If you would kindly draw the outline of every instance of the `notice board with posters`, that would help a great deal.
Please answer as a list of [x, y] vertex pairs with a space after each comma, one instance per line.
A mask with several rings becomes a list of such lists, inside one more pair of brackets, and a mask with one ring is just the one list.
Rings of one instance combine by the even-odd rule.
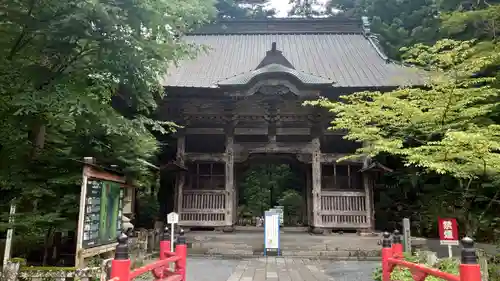
[[125, 177], [117, 171], [96, 165], [93, 158], [86, 158], [84, 162], [80, 199], [76, 250], [75, 265], [77, 268], [85, 266], [84, 259], [99, 255], [107, 255], [111, 256], [117, 244], [117, 237], [121, 232], [125, 190]]
[[121, 232], [122, 222], [121, 218], [122, 214], [124, 190], [120, 183], [94, 178], [87, 179], [86, 191], [84, 225], [82, 243], [83, 248], [89, 248], [108, 244], [116, 242], [116, 238]]

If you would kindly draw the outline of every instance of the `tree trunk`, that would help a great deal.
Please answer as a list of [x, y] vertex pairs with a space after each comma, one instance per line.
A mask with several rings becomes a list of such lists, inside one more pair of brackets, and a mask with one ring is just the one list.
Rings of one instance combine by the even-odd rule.
[[53, 227], [49, 227], [49, 229], [47, 230], [44, 242], [44, 253], [42, 263], [43, 266], [46, 266], [48, 261], [49, 255], [49, 249], [51, 248], [52, 242], [52, 236], [54, 228]]
[[44, 148], [46, 136], [46, 127], [41, 120], [37, 120], [32, 128], [31, 135], [30, 134], [32, 145], [32, 159], [36, 158], [42, 151]]

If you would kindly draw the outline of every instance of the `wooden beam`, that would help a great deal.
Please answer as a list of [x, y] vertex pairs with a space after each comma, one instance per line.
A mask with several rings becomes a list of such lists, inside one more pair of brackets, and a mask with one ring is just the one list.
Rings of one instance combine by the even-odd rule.
[[189, 128], [189, 127], [185, 129], [185, 133], [191, 135], [202, 135], [225, 134], [223, 128]]
[[313, 223], [312, 222], [313, 227], [322, 227], [321, 213], [320, 215], [321, 209], [321, 172], [322, 174], [321, 168], [320, 155], [321, 157], [320, 146], [320, 142], [319, 137], [315, 137], [311, 142], [312, 150], [312, 202], [313, 212], [312, 217]]
[[268, 133], [268, 129], [267, 127], [255, 128], [244, 128], [236, 127], [238, 128], [234, 128], [234, 135], [267, 135]]
[[310, 135], [311, 133], [311, 129], [307, 127], [303, 127], [305, 128], [277, 128], [276, 130], [276, 134], [279, 135]]
[[191, 162], [199, 161], [214, 162], [221, 162], [221, 163], [225, 162], [226, 158], [226, 157], [225, 153], [198, 153], [190, 152], [184, 154], [185, 160]]
[[[220, 135], [224, 134], [224, 128], [220, 127], [207, 128], [187, 127], [185, 130], [185, 134], [192, 135], [213, 135], [217, 134]], [[276, 128], [276, 135], [311, 135], [311, 128], [307, 127], [293, 127], [288, 128], [280, 127]], [[234, 135], [268, 135], [268, 127], [257, 127], [253, 128], [247, 127], [236, 127], [234, 130]], [[342, 136], [346, 134], [344, 132], [336, 131], [324, 130], [323, 134], [326, 135], [337, 136], [335, 135]]]

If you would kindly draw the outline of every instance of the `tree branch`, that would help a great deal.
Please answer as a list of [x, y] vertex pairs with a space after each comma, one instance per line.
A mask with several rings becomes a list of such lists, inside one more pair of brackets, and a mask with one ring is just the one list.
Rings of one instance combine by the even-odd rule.
[[[27, 24], [24, 24], [21, 33], [16, 40], [7, 57], [8, 60], [12, 60], [15, 54], [30, 41], [33, 37], [22, 43], [22, 42], [24, 38], [27, 34], [27, 28], [28, 28]], [[30, 4], [29, 5], [28, 11], [26, 16], [31, 18], [34, 7], [35, 7], [36, 1], [36, 0], [31, 0]]]

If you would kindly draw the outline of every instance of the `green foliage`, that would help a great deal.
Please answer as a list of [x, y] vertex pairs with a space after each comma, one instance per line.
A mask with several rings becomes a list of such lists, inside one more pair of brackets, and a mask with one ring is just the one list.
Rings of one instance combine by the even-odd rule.
[[278, 204], [284, 206], [285, 210], [285, 216], [292, 217], [297, 221], [302, 214], [303, 203], [304, 199], [296, 190], [300, 185], [297, 185], [297, 181], [296, 177], [288, 165], [257, 165], [249, 169], [246, 173], [243, 180], [240, 185], [240, 216], [245, 217], [263, 216], [263, 212]]
[[[203, 23], [216, 13], [212, 1], [196, 0], [169, 1], [165, 0], [142, 1], [58, 1], [21, 0], [3, 2], [0, 9], [0, 105], [0, 189], [2, 193], [0, 208], [7, 211], [11, 198], [16, 200], [18, 207], [15, 223], [17, 240], [48, 236], [55, 230], [75, 229], [82, 166], [75, 161], [87, 156], [96, 157], [100, 163], [117, 165], [123, 169], [131, 183], [140, 186], [151, 181], [154, 175], [137, 158], [154, 158], [157, 151], [157, 141], [151, 132], [167, 133], [174, 129], [171, 122], [159, 122], [150, 118], [162, 93], [158, 78], [164, 75], [168, 66], [186, 57], [195, 55], [199, 48], [179, 40], [178, 36]], [[7, 226], [4, 214], [0, 230]]]
[[218, 18], [249, 19], [261, 19], [275, 16], [276, 12], [274, 9], [268, 7], [268, 0], [218, 0], [216, 6], [218, 13]]
[[390, 0], [331, 0], [327, 2], [328, 11], [333, 11], [340, 10], [348, 16], [359, 18], [366, 15], [371, 21], [371, 32], [378, 35], [382, 47], [390, 58], [399, 59], [399, 48], [411, 45], [420, 42], [430, 43], [437, 39], [439, 34], [438, 30], [439, 18], [436, 16], [438, 12], [437, 6], [431, 0], [414, 0], [410, 1]]
[[[454, 259], [443, 259], [438, 261], [437, 264], [429, 264], [424, 254], [422, 253], [417, 253], [413, 256], [405, 253], [405, 260], [410, 262], [422, 264], [439, 270], [443, 272], [449, 273], [457, 275], [459, 272], [459, 261]], [[414, 280], [411, 272], [409, 269], [397, 266], [393, 271], [391, 275], [391, 280], [405, 281], [409, 281]], [[372, 276], [375, 281], [382, 281], [382, 270], [380, 266], [373, 272]], [[438, 281], [443, 279], [432, 276], [428, 276], [425, 280], [432, 281]]]
[[281, 197], [278, 201], [279, 205], [284, 207], [284, 215], [287, 219], [287, 222], [291, 224], [297, 224], [304, 214], [305, 202], [304, 197], [295, 190], [288, 189], [284, 191], [281, 196]]
[[406, 164], [419, 167], [441, 174], [449, 174], [457, 178], [471, 179], [481, 176], [497, 176], [500, 166], [500, 158], [497, 152], [500, 147], [499, 129], [492, 117], [498, 105], [496, 99], [497, 89], [490, 85], [496, 81], [496, 77], [472, 77], [475, 73], [480, 73], [489, 68], [500, 59], [496, 44], [489, 51], [482, 51], [484, 46], [469, 41], [461, 42], [444, 40], [431, 47], [419, 44], [407, 51], [405, 57], [409, 62], [426, 64], [430, 68], [439, 71], [432, 75], [440, 77], [435, 81], [431, 81], [426, 88], [403, 88], [388, 93], [374, 92], [363, 92], [341, 97], [341, 102], [331, 102], [325, 99], [306, 103], [312, 105], [319, 105], [327, 108], [338, 117], [332, 121], [332, 130], [348, 130], [347, 139], [370, 144], [357, 150], [357, 154], [368, 154], [372, 156], [385, 153], [401, 157]]
[[490, 281], [499, 281], [500, 279], [500, 255], [497, 254], [489, 259], [488, 262], [488, 275]]
[[152, 229], [154, 226], [154, 221], [157, 217], [159, 213], [159, 207], [158, 200], [155, 194], [144, 192], [142, 190], [138, 192], [137, 201], [138, 199], [138, 204], [140, 208], [137, 213], [138, 215], [135, 221], [135, 229], [142, 227], [148, 229]]
[[290, 11], [289, 12], [289, 16], [294, 16], [305, 17], [307, 18], [317, 16], [321, 14], [321, 12], [317, 9], [320, 4], [318, 0], [289, 0], [289, 4], [293, 5], [292, 6]]

